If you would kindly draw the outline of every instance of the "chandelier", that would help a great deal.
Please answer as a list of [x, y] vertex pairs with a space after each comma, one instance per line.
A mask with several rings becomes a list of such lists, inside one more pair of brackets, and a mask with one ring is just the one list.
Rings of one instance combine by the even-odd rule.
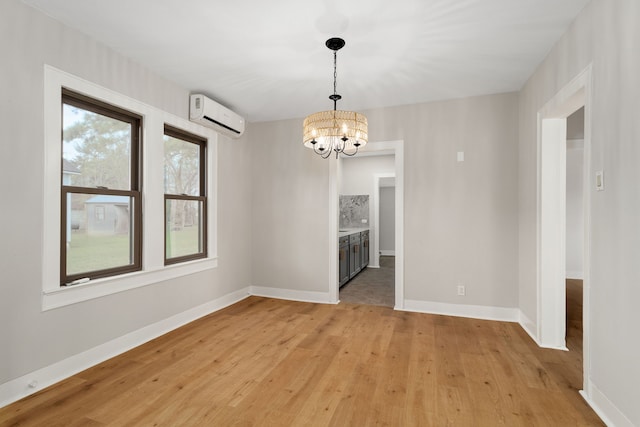
[[357, 112], [337, 110], [337, 101], [341, 99], [341, 95], [337, 94], [337, 51], [346, 45], [342, 38], [331, 38], [324, 43], [334, 53], [333, 94], [328, 97], [333, 101], [333, 110], [317, 112], [306, 117], [303, 124], [303, 141], [305, 146], [313, 149], [315, 153], [326, 159], [334, 152], [337, 159], [339, 154], [354, 156], [360, 147], [364, 146], [368, 140], [368, 125], [366, 116]]

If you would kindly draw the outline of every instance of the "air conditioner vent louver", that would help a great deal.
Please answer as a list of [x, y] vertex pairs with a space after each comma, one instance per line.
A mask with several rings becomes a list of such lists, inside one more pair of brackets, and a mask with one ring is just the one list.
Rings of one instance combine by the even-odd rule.
[[241, 133], [240, 131], [232, 128], [223, 123], [222, 123], [207, 116], [206, 116], [202, 118], [209, 121], [215, 125], [218, 126], [222, 127], [232, 132], [237, 135], [240, 135]]

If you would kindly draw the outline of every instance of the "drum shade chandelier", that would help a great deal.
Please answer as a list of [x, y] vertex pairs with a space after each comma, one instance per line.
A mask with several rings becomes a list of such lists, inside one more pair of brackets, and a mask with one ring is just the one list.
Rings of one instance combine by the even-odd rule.
[[331, 38], [324, 43], [334, 53], [333, 94], [328, 97], [333, 101], [333, 110], [317, 112], [306, 117], [303, 124], [303, 141], [305, 146], [313, 149], [315, 153], [326, 159], [335, 151], [336, 158], [341, 154], [348, 156], [354, 156], [360, 147], [366, 145], [368, 138], [368, 125], [366, 116], [357, 112], [337, 110], [337, 101], [341, 99], [341, 95], [337, 94], [337, 51], [346, 45], [342, 38]]

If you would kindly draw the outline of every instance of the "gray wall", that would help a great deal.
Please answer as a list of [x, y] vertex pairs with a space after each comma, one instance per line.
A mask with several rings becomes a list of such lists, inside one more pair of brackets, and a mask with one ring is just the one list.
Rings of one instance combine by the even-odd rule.
[[[251, 124], [247, 133], [252, 153], [251, 191], [253, 204], [251, 221], [252, 237], [252, 263], [246, 267], [252, 272], [252, 285], [298, 291], [327, 292], [330, 274], [329, 249], [329, 209], [328, 205], [329, 183], [329, 166], [331, 161], [321, 159], [311, 150], [304, 147], [301, 140], [302, 119]], [[337, 220], [337, 208], [334, 214]]]
[[386, 253], [395, 251], [395, 187], [380, 187], [379, 192], [379, 231], [380, 235], [379, 242], [381, 252]]
[[584, 107], [581, 107], [567, 118], [567, 139], [569, 140], [584, 139]]
[[[501, 94], [495, 95], [372, 110], [367, 112], [371, 141], [404, 140], [404, 221], [405, 299], [506, 307], [517, 307], [517, 288], [517, 94]], [[465, 282], [467, 295], [463, 300], [456, 296], [457, 282]], [[457, 151], [465, 151], [465, 162], [456, 162]]]
[[593, 80], [591, 133], [592, 157], [588, 173], [593, 184], [596, 170], [605, 170], [605, 191], [597, 192], [592, 184], [589, 188], [591, 199], [589, 210], [591, 217], [591, 270], [590, 309], [586, 314], [592, 323], [588, 340], [591, 350], [590, 378], [592, 384], [635, 425], [640, 425], [640, 410], [637, 386], [640, 381], [640, 366], [637, 362], [640, 346], [637, 327], [640, 323], [640, 311], [637, 307], [640, 300], [640, 232], [640, 193], [637, 186], [640, 181], [640, 119], [640, 54], [638, 48], [640, 37], [640, 3], [636, 0], [593, 0], [582, 12], [524, 87], [520, 95], [519, 146], [519, 234], [520, 270], [519, 274], [520, 306], [526, 316], [535, 321], [536, 317], [536, 115], [546, 102], [591, 63]]
[[584, 169], [583, 165], [584, 153], [582, 140], [571, 140], [567, 142], [566, 165], [566, 266], [567, 278], [582, 279], [583, 275], [584, 235], [583, 176]]
[[0, 256], [0, 384], [56, 362], [249, 285], [251, 277], [246, 263], [251, 254], [246, 224], [250, 224], [251, 196], [249, 187], [250, 159], [247, 143], [219, 138], [219, 239], [218, 243], [219, 265], [217, 269], [124, 292], [45, 312], [41, 311], [42, 275], [42, 254], [43, 171], [43, 65], [48, 64], [173, 114], [187, 118], [189, 93], [126, 58], [15, 0], [0, 1], [0, 51], [3, 57], [0, 72], [0, 127], [3, 131], [0, 161], [0, 192], [3, 202], [0, 211], [0, 235], [4, 241]]
[[567, 117], [567, 141], [566, 164], [566, 264], [567, 278], [583, 279], [584, 234], [583, 179], [584, 168], [583, 164], [584, 158], [583, 142], [584, 134], [584, 106]]
[[[405, 212], [405, 295], [407, 299], [517, 308], [517, 117], [517, 94], [503, 94], [448, 101], [379, 109], [368, 111], [370, 141], [404, 140]], [[249, 138], [253, 153], [253, 279], [255, 285], [298, 290], [327, 292], [329, 280], [328, 219], [328, 193], [330, 160], [322, 160], [299, 141], [302, 119], [253, 124]], [[458, 281], [466, 283], [467, 295], [463, 302], [455, 295]], [[466, 162], [456, 162], [456, 151], [466, 151]]]

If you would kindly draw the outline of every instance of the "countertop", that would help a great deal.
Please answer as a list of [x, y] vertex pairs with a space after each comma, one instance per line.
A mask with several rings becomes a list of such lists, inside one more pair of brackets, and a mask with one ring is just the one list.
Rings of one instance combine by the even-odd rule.
[[368, 226], [363, 228], [347, 228], [339, 229], [338, 236], [339, 238], [364, 231], [368, 231], [369, 230]]

